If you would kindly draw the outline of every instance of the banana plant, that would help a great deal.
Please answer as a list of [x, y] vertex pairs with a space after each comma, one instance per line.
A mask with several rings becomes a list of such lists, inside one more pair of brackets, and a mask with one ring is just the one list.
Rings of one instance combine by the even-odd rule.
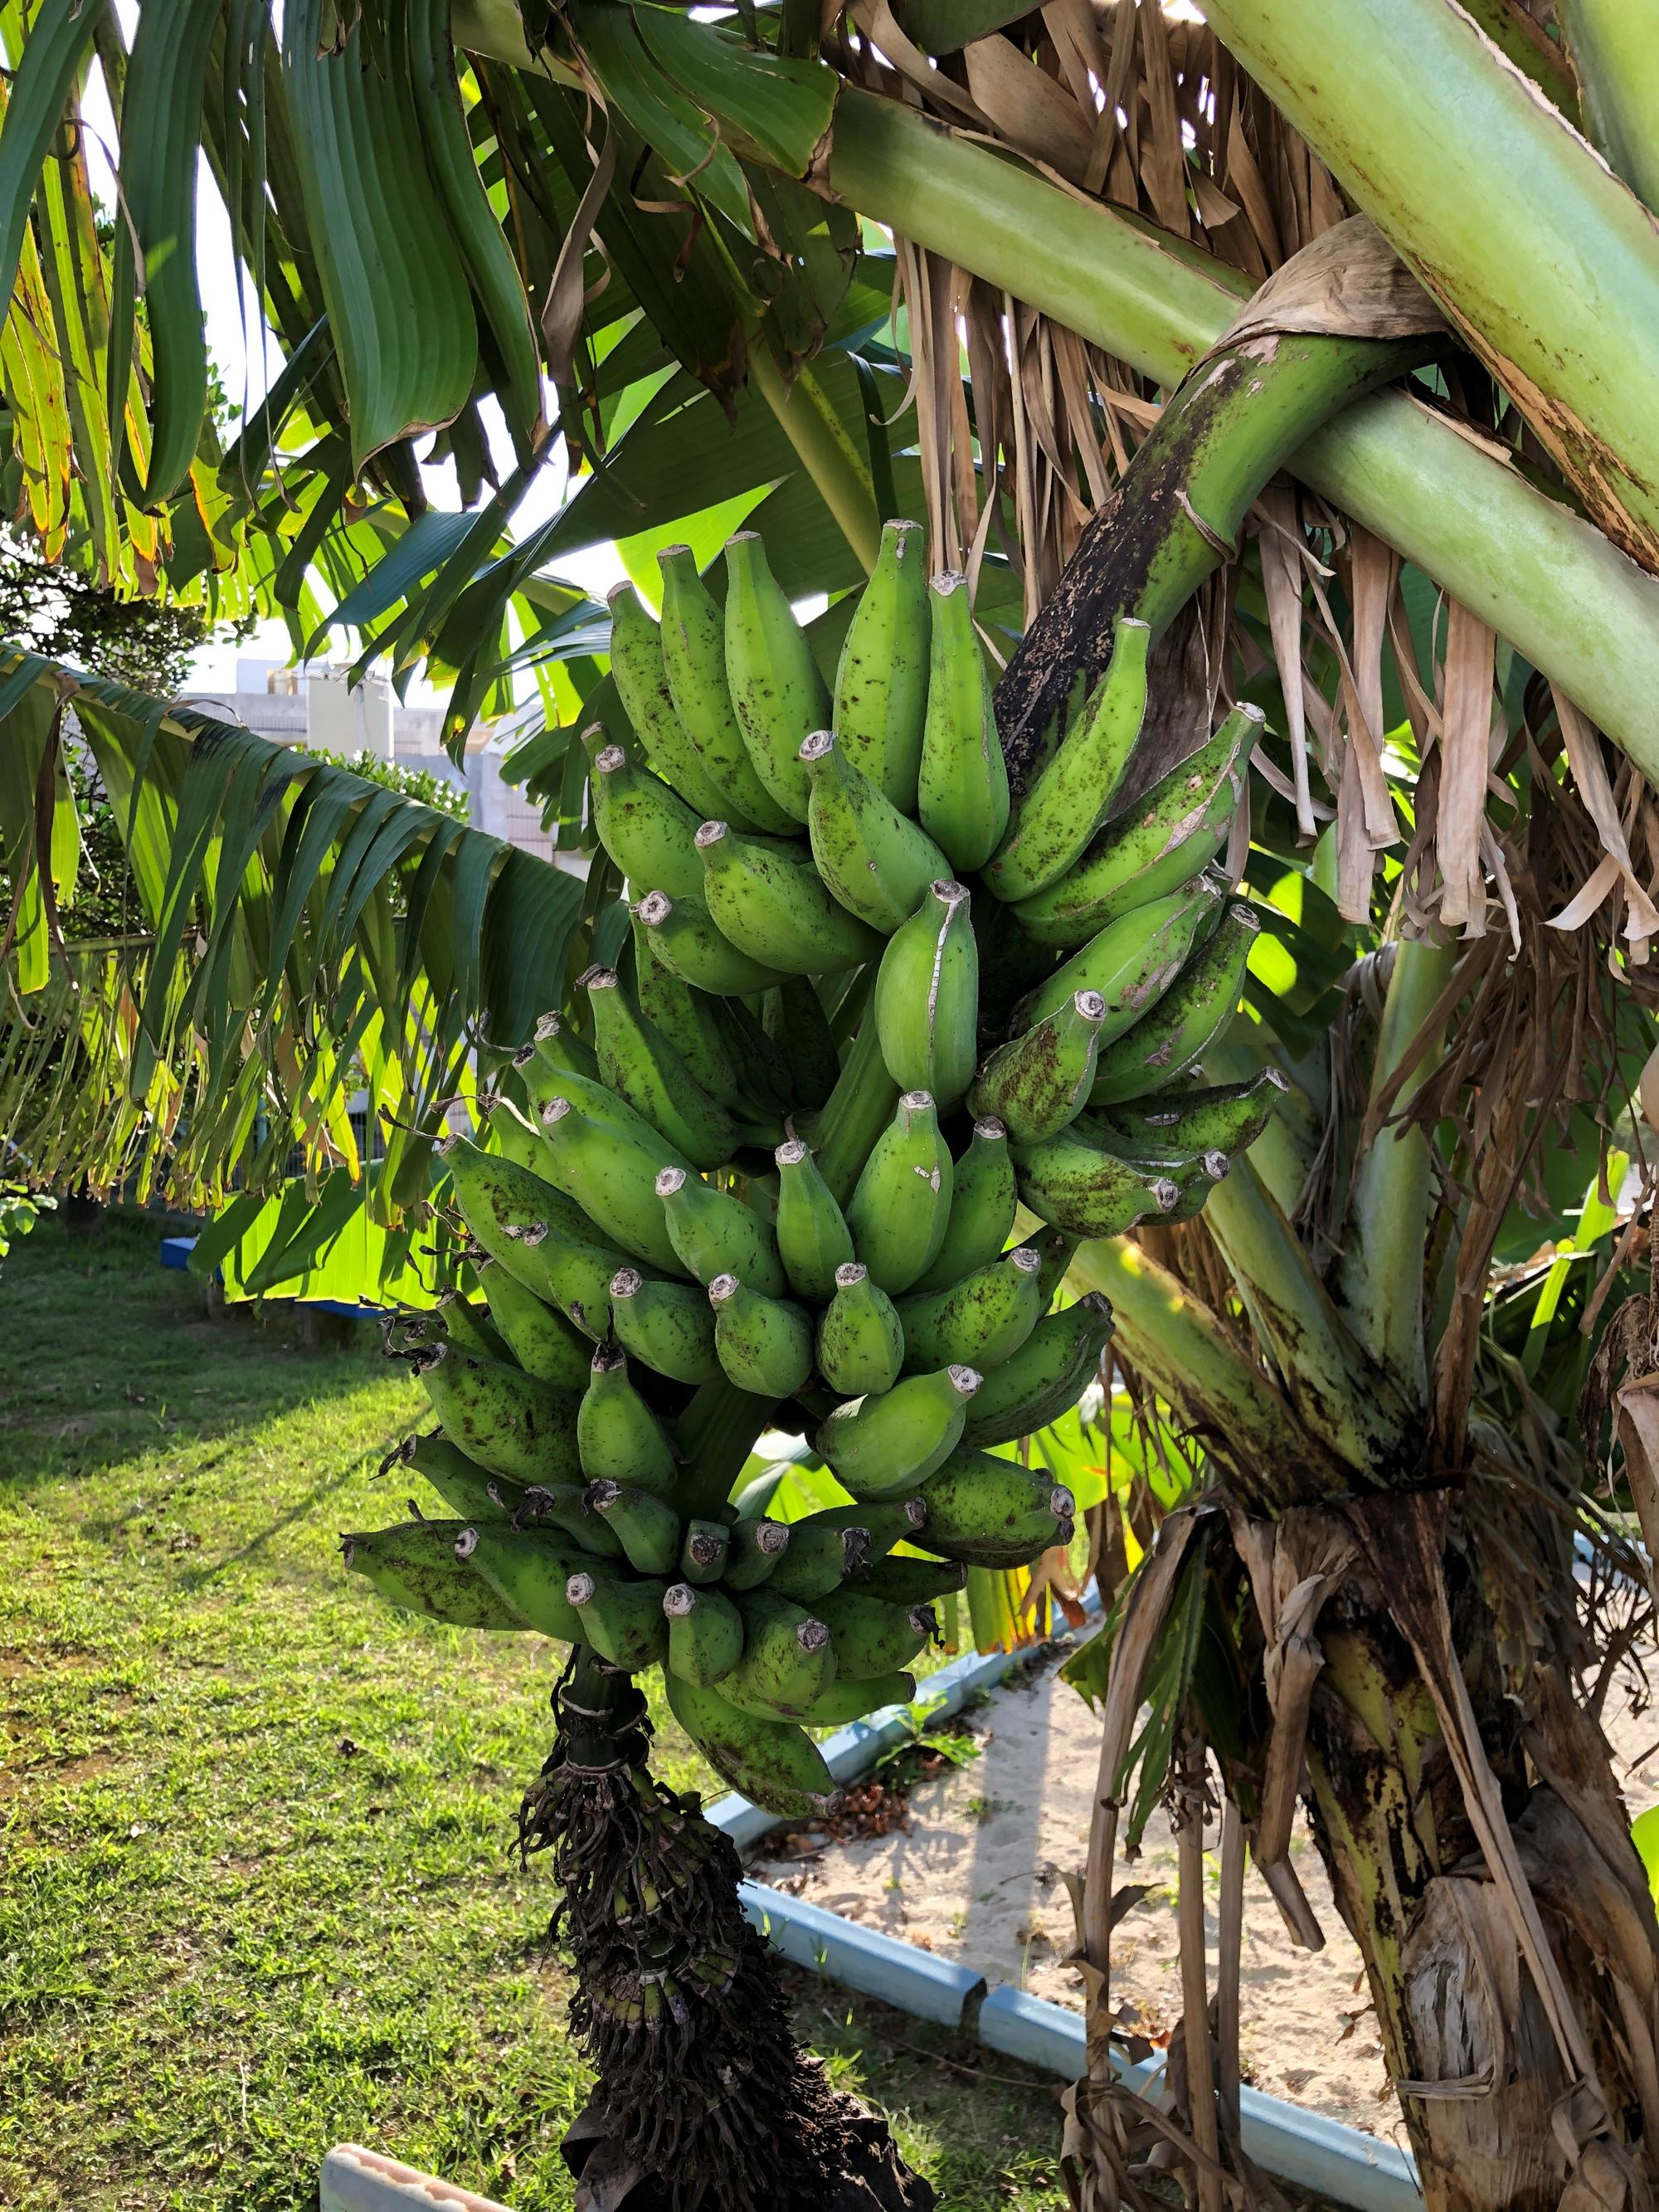
[[[983, 1401], [1054, 1317], [967, 1392], [904, 1375], [912, 1320], [945, 1351], [955, 1279], [898, 1281], [995, 1118], [1031, 1231], [1048, 1222], [1081, 1240], [1073, 1285], [1109, 1285], [1119, 1350], [1184, 1431], [1206, 1486], [1170, 1514], [1127, 1599], [1107, 1711], [1103, 1800], [1130, 1786], [1126, 1730], [1149, 1679], [1179, 1691], [1168, 1734], [1180, 1787], [1201, 1788], [1206, 1737], [1234, 1811], [1224, 1820], [1224, 1884], [1242, 1879], [1246, 1836], [1286, 1910], [1305, 1929], [1281, 1846], [1304, 1769], [1315, 1831], [1364, 1954], [1430, 2203], [1640, 2202], [1659, 2136], [1647, 1891], [1622, 1826], [1593, 1699], [1581, 1697], [1567, 1531], [1614, 1439], [1632, 1502], [1656, 1522], [1637, 1308], [1556, 1293], [1595, 1354], [1582, 1425], [1564, 1398], [1574, 1359], [1528, 1343], [1487, 1290], [1517, 1211], [1548, 1214], [1545, 1186], [1638, 1128], [1620, 1108], [1647, 1043], [1645, 955], [1659, 925], [1648, 779], [1658, 586], [1645, 383], [1658, 249], [1644, 196], [1646, 9], [1422, 0], [1109, 16], [974, 3], [793, 4], [705, 22], [665, 6], [567, 1], [283, 9], [280, 35], [258, 1], [147, 0], [127, 52], [107, 10], [1, 9], [0, 329], [13, 510], [52, 554], [109, 576], [294, 608], [296, 640], [356, 627], [365, 656], [449, 687], [449, 736], [519, 668], [534, 668], [550, 707], [519, 769], [599, 862], [578, 933], [576, 996], [527, 989], [496, 1018], [482, 1156], [543, 1176], [545, 1198], [509, 1247], [499, 1315], [453, 1300], [421, 1361], [435, 1393], [491, 1362], [524, 1376], [581, 1347], [505, 1287], [507, 1275], [577, 1334], [607, 1300], [627, 1370], [607, 1344], [581, 1399], [641, 1456], [562, 1509], [587, 1537], [659, 1557], [666, 1525], [643, 1492], [661, 1419], [709, 1484], [684, 1528], [684, 1599], [653, 1616], [616, 1569], [573, 1566], [564, 1632], [717, 1664], [723, 1553], [752, 1591], [776, 1575], [776, 1540], [722, 1513], [747, 1444], [726, 1395], [787, 1396], [809, 1343], [866, 1414], [823, 1409], [823, 1455], [857, 1482]], [[140, 712], [130, 771], [191, 759], [172, 810], [127, 813], [157, 854], [143, 897], [168, 981], [140, 999], [119, 959], [80, 966], [76, 1023], [161, 1069], [199, 1034], [185, 1018], [216, 932], [188, 927], [205, 884], [236, 906], [263, 878], [218, 829], [212, 751]], [[21, 667], [0, 740], [15, 1028], [71, 999], [49, 885], [68, 872], [49, 678]], [[617, 1923], [573, 1839], [599, 1793], [647, 1806], [655, 1850], [678, 1809], [642, 1779], [623, 1660], [587, 1661], [529, 1832], [575, 1887], [597, 1993]], [[228, 452], [207, 420], [191, 250], [195, 150], [205, 150], [284, 368]], [[291, 958], [218, 994], [234, 1061], [283, 1115], [305, 1100], [278, 1042], [346, 1038], [367, 995]], [[1094, 1999], [1066, 2171], [1079, 2203], [1134, 2189], [1107, 2015], [1110, 1823], [1094, 1838], [1082, 1940]], [[1238, 2179], [1236, 2045], [1190, 2008], [1184, 2124], [1206, 2212]], [[125, 222], [103, 242], [61, 124], [94, 64], [119, 117]], [[313, 912], [306, 887], [358, 802], [283, 836], [265, 873], [289, 869], [306, 916], [336, 956], [362, 920]], [[756, 1632], [768, 1689], [799, 1704], [835, 1638], [775, 1612]], [[654, 1967], [590, 2033], [622, 2064], [682, 2021]], [[664, 616], [623, 593], [605, 625], [547, 565], [601, 538]], [[479, 1592], [504, 1552], [470, 1505], [467, 1557], [401, 1569], [406, 1590]], [[722, 1004], [756, 998], [738, 1044], [651, 994], [659, 971]], [[1165, 1627], [1234, 1657], [1229, 1698], [1188, 1695]], [[513, 544], [504, 533], [550, 455], [562, 456], [574, 496]], [[490, 963], [458, 954], [424, 1024], [475, 1014]], [[434, 431], [465, 516], [425, 516], [414, 440]], [[766, 2014], [732, 1925], [696, 1957]], [[679, 1157], [622, 1175], [626, 1103]], [[542, 1401], [523, 1384], [492, 1419], [464, 1389], [454, 1419], [524, 1431]], [[603, 2113], [578, 2158], [652, 2160]], [[1006, 1318], [1026, 1271], [995, 1263], [974, 1316]], [[927, 597], [926, 686], [914, 616], [896, 611], [920, 576], [966, 574]], [[927, 558], [907, 571], [882, 525], [926, 515]], [[479, 939], [480, 862], [457, 907], [463, 946]], [[925, 1017], [881, 1016], [936, 973]], [[43, 1146], [76, 1103], [66, 1081], [40, 1123]], [[1452, 2021], [1437, 1992], [1499, 1991]], [[830, 601], [803, 641], [788, 603]]]

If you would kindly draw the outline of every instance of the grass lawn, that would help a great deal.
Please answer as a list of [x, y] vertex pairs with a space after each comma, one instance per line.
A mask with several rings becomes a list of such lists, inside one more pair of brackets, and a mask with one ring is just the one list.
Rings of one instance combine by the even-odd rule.
[[[538, 1866], [521, 1873], [509, 1849], [517, 1798], [549, 1745], [547, 1695], [561, 1653], [539, 1639], [450, 1632], [388, 1610], [338, 1560], [337, 1533], [399, 1519], [407, 1481], [374, 1470], [422, 1412], [420, 1392], [372, 1350], [307, 1351], [282, 1310], [208, 1320], [194, 1279], [159, 1269], [155, 1221], [112, 1216], [101, 1239], [79, 1242], [50, 1216], [0, 1264], [0, 2206], [22, 2212], [289, 2212], [313, 2204], [316, 2163], [332, 2142], [353, 2138], [533, 2212], [570, 2204], [557, 2139], [584, 2095], [585, 2073], [564, 2037], [564, 1975], [542, 1947], [551, 1886]], [[794, 1983], [800, 2027], [840, 2080], [884, 2109], [950, 2212], [1060, 2207], [1054, 2095], [1013, 2065], [804, 1976]], [[659, 1737], [659, 1766], [679, 1785], [710, 1779], [670, 1721]]]

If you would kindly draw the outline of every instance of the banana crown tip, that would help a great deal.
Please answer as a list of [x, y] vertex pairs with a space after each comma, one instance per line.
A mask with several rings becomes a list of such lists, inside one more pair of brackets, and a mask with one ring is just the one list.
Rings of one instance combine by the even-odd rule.
[[684, 1619], [692, 1613], [697, 1602], [696, 1592], [693, 1586], [684, 1582], [669, 1586], [665, 1593], [661, 1607], [665, 1615], [671, 1619]]
[[916, 1633], [933, 1638], [938, 1632], [938, 1618], [932, 1605], [917, 1604], [908, 1609], [908, 1617], [911, 1627]]
[[919, 1112], [932, 1109], [935, 1103], [933, 1094], [926, 1090], [918, 1089], [903, 1093], [899, 1103], [901, 1107], [909, 1112]]
[[434, 1149], [440, 1158], [447, 1158], [452, 1155], [461, 1141], [460, 1133], [452, 1132], [441, 1139]]
[[592, 764], [594, 771], [601, 775], [611, 775], [626, 766], [626, 755], [622, 747], [614, 744], [607, 744], [594, 755]]
[[809, 733], [802, 741], [798, 750], [798, 759], [810, 764], [822, 759], [833, 750], [837, 742], [835, 732], [828, 730], [821, 730]]
[[564, 1026], [562, 1016], [557, 1011], [550, 1011], [541, 1015], [534, 1024], [533, 1037], [535, 1042], [545, 1042], [560, 1036]]
[[537, 1222], [527, 1225], [520, 1231], [519, 1240], [528, 1249], [535, 1249], [546, 1240], [550, 1232], [550, 1226], [546, 1222]]
[[572, 1110], [571, 1102], [562, 1095], [547, 1101], [541, 1109], [540, 1118], [544, 1126], [552, 1127], [563, 1120]]
[[787, 1549], [790, 1541], [790, 1528], [788, 1524], [767, 1518], [761, 1520], [756, 1527], [754, 1540], [757, 1547], [763, 1555], [776, 1558]]
[[975, 1136], [987, 1142], [1006, 1141], [1007, 1133], [1006, 1125], [999, 1117], [987, 1115], [975, 1119], [973, 1124], [973, 1132]]
[[631, 1267], [624, 1267], [618, 1270], [611, 1279], [609, 1290], [613, 1299], [626, 1300], [636, 1296], [643, 1286], [643, 1277], [639, 1271]]
[[687, 1178], [686, 1170], [675, 1167], [666, 1167], [658, 1173], [654, 1185], [655, 1194], [661, 1198], [667, 1198], [677, 1194], [685, 1184]]
[[1229, 918], [1255, 933], [1261, 927], [1259, 918], [1251, 907], [1241, 902], [1235, 902], [1228, 909]]
[[728, 826], [723, 820], [711, 819], [700, 824], [694, 835], [694, 846], [700, 851], [706, 850], [725, 840], [729, 834]]
[[965, 586], [968, 580], [965, 572], [953, 569], [939, 572], [930, 580], [930, 589], [938, 597], [949, 597]]
[[814, 1617], [810, 1617], [797, 1625], [794, 1639], [802, 1652], [811, 1655], [816, 1654], [826, 1649], [830, 1640], [830, 1632], [826, 1624]]
[[1202, 1156], [1202, 1163], [1206, 1175], [1212, 1180], [1218, 1182], [1225, 1178], [1230, 1171], [1231, 1162], [1226, 1152], [1218, 1149], [1206, 1151]]
[[1291, 1086], [1290, 1079], [1283, 1071], [1274, 1066], [1262, 1069], [1262, 1079], [1269, 1087], [1287, 1093]]
[[762, 541], [760, 532], [746, 529], [734, 533], [726, 540], [726, 548], [759, 544]]
[[606, 606], [614, 608], [618, 601], [626, 596], [634, 593], [634, 587], [630, 581], [624, 580], [611, 586], [605, 593]]
[[1158, 1178], [1149, 1186], [1149, 1193], [1158, 1211], [1168, 1212], [1177, 1204], [1180, 1195], [1179, 1188], [1173, 1182], [1166, 1178]]
[[597, 1594], [597, 1585], [593, 1577], [586, 1571], [580, 1571], [571, 1574], [567, 1580], [566, 1588], [567, 1601], [579, 1608], [589, 1604]]
[[1112, 1311], [1109, 1301], [1103, 1293], [1097, 1291], [1089, 1291], [1077, 1303], [1097, 1315], [1109, 1318]]
[[603, 721], [596, 719], [582, 727], [579, 733], [579, 740], [586, 749], [594, 741], [603, 742], [606, 735], [606, 728]]
[[576, 980], [576, 988], [591, 991], [617, 988], [620, 981], [616, 969], [597, 963], [582, 972]]
[[932, 895], [943, 903], [954, 906], [968, 899], [969, 895], [965, 886], [955, 879], [944, 878], [933, 880], [929, 887]]
[[867, 1267], [862, 1263], [854, 1261], [840, 1264], [836, 1267], [834, 1279], [838, 1289], [850, 1289], [866, 1279]]
[[465, 1562], [476, 1552], [480, 1539], [477, 1528], [469, 1527], [461, 1531], [455, 1540], [453, 1547], [454, 1555], [458, 1561]]
[[611, 1478], [601, 1478], [589, 1484], [584, 1493], [583, 1504], [588, 1510], [603, 1513], [613, 1508], [622, 1497], [621, 1486]]
[[676, 544], [662, 547], [657, 556], [660, 566], [665, 567], [669, 562], [690, 553], [691, 550], [688, 544]]
[[1057, 1485], [1051, 1490], [1048, 1502], [1050, 1510], [1058, 1520], [1070, 1519], [1074, 1513], [1075, 1503], [1073, 1493], [1066, 1486]]
[[1009, 1256], [1011, 1265], [1023, 1273], [1035, 1273], [1040, 1270], [1042, 1263], [1041, 1255], [1035, 1247], [1026, 1245], [1016, 1249]]
[[596, 1376], [626, 1372], [628, 1364], [626, 1353], [618, 1346], [602, 1345], [596, 1347], [590, 1364], [590, 1373]]
[[715, 1275], [708, 1285], [708, 1295], [712, 1304], [720, 1305], [728, 1302], [736, 1295], [740, 1287], [739, 1278], [733, 1273], [726, 1272]]
[[635, 911], [642, 924], [648, 928], [659, 927], [668, 920], [673, 912], [672, 902], [664, 891], [658, 890], [647, 892], [638, 903]]
[[981, 1388], [982, 1378], [978, 1371], [964, 1364], [952, 1364], [947, 1370], [951, 1386], [957, 1395], [964, 1398], [971, 1397]]
[[805, 1141], [798, 1138], [792, 1138], [777, 1146], [774, 1152], [775, 1164], [780, 1168], [799, 1165], [809, 1157], [809, 1149]]
[[521, 1047], [513, 1054], [511, 1065], [516, 1069], [520, 1070], [532, 1063], [536, 1056], [537, 1048], [533, 1042]]
[[1097, 990], [1085, 988], [1075, 993], [1073, 1002], [1076, 1012], [1085, 1021], [1098, 1023], [1103, 1021], [1107, 1009], [1104, 995]]

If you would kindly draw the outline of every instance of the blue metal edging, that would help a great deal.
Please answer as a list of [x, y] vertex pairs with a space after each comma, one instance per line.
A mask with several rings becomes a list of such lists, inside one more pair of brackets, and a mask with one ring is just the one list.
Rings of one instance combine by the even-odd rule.
[[985, 1993], [985, 1978], [964, 1967], [800, 1899], [754, 1882], [744, 1881], [738, 1890], [744, 1914], [776, 1949], [793, 1963], [922, 2018], [956, 2030], [968, 2024], [969, 2009]]

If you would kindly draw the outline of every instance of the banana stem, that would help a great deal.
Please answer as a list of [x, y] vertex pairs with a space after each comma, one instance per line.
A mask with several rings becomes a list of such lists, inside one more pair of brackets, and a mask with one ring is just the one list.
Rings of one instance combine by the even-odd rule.
[[750, 344], [748, 360], [750, 379], [769, 406], [866, 574], [873, 572], [879, 550], [881, 525], [868, 468], [860, 459], [810, 368], [799, 368], [791, 383], [786, 381], [763, 336]]
[[[1348, 1206], [1350, 1231], [1344, 1237], [1337, 1282], [1348, 1322], [1364, 1346], [1419, 1407], [1426, 1401], [1424, 1263], [1431, 1198], [1431, 1152], [1428, 1137], [1419, 1127], [1381, 1128], [1354, 1168]], [[1380, 1024], [1369, 1103], [1373, 1110], [1419, 1035], [1450, 976], [1456, 957], [1455, 947], [1418, 939], [1397, 945]], [[1431, 1074], [1443, 1048], [1443, 1026], [1434, 1033], [1390, 1111], [1401, 1112]]]
[[1583, 94], [1583, 120], [1589, 137], [1609, 165], [1651, 209], [1659, 208], [1659, 0], [1559, 0], [1558, 14]]
[[875, 1020], [866, 1012], [835, 1087], [816, 1124], [817, 1162], [820, 1174], [839, 1204], [845, 1205], [878, 1137], [891, 1119], [900, 1093], [883, 1062]]
[[686, 1462], [682, 1479], [685, 1500], [684, 1519], [717, 1519], [756, 1441], [769, 1424], [775, 1402], [738, 1389], [726, 1379], [702, 1384], [675, 1425], [678, 1443]]

